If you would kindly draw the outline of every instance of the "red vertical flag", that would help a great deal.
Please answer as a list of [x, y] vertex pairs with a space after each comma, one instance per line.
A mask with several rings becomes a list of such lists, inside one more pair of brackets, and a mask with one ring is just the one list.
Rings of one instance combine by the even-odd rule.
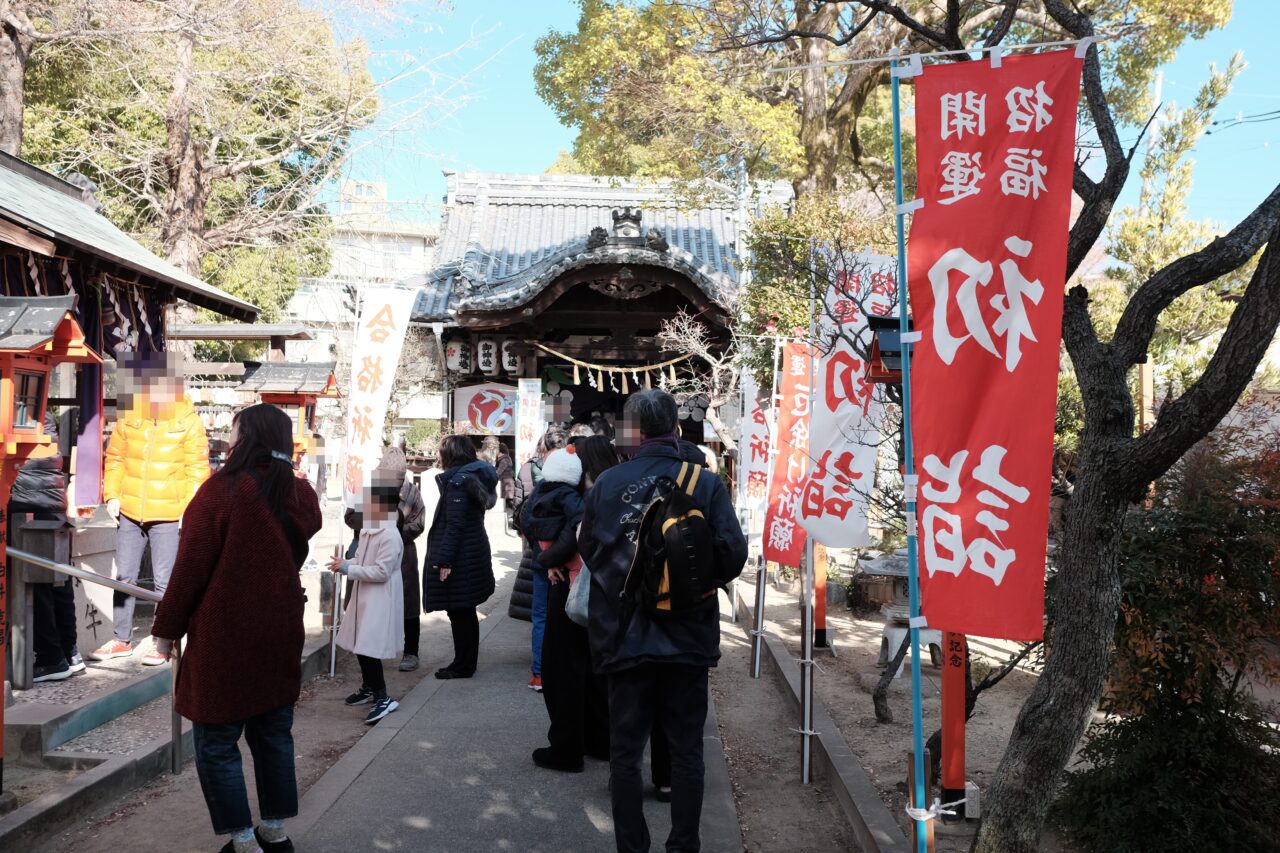
[[1029, 641], [1043, 635], [1043, 593], [1053, 435], [1078, 94], [1082, 62], [1069, 51], [1004, 58], [1000, 68], [984, 60], [927, 67], [916, 80], [918, 195], [925, 202], [913, 221], [909, 246], [909, 283], [914, 327], [923, 333], [912, 360], [913, 426], [919, 483], [917, 511], [922, 560], [922, 612], [932, 629]]
[[776, 455], [769, 494], [763, 541], [763, 556], [768, 561], [795, 567], [799, 567], [805, 539], [804, 529], [798, 525], [798, 509], [810, 466], [809, 449], [809, 427], [812, 404], [812, 389], [810, 383], [812, 348], [807, 344], [792, 342], [784, 347], [780, 381], [780, 399], [777, 417]]

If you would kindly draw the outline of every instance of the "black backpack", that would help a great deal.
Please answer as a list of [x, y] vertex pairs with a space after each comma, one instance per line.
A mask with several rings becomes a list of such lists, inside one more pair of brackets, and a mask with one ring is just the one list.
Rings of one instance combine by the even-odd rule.
[[714, 606], [717, 589], [715, 536], [702, 510], [692, 498], [703, 467], [683, 461], [676, 480], [669, 490], [652, 500], [643, 512], [638, 531], [635, 554], [624, 585], [622, 596], [626, 604], [643, 606], [651, 616], [666, 617]]

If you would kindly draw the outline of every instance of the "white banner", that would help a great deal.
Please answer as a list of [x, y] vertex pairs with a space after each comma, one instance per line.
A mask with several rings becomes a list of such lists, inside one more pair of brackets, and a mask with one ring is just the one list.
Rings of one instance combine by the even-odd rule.
[[515, 462], [517, 470], [536, 455], [537, 444], [545, 429], [545, 420], [542, 393], [542, 380], [538, 378], [520, 378], [518, 382], [518, 392], [516, 454]]
[[[750, 370], [744, 370], [740, 386], [742, 398], [743, 412], [739, 425], [739, 509], [747, 513], [752, 528], [762, 527], [767, 500], [770, 451], [770, 432], [768, 411], [762, 404], [758, 386]], [[751, 533], [760, 532], [754, 528]]]
[[517, 397], [517, 388], [492, 382], [455, 389], [454, 395], [454, 429], [457, 434], [516, 435]]
[[820, 337], [823, 354], [818, 365], [818, 386], [813, 395], [809, 448], [811, 466], [798, 511], [799, 524], [817, 541], [830, 547], [853, 548], [872, 545], [868, 527], [868, 504], [874, 485], [883, 406], [866, 376], [867, 366], [851, 342], [857, 340], [863, 353], [869, 351], [870, 334], [864, 309], [874, 314], [891, 314], [894, 305], [896, 260], [879, 255], [859, 255], [846, 271], [840, 272], [826, 294]]
[[345, 507], [356, 507], [361, 490], [369, 484], [372, 472], [381, 458], [384, 427], [389, 399], [417, 291], [395, 288], [370, 288], [362, 291], [360, 313], [355, 329], [351, 369], [351, 386], [348, 390], [344, 456], [343, 494]]

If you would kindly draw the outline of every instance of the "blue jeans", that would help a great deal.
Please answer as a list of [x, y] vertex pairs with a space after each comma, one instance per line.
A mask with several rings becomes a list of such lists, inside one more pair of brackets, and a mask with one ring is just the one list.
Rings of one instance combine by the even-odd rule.
[[533, 601], [531, 610], [532, 632], [532, 664], [531, 671], [534, 676], [541, 677], [542, 671], [542, 653], [543, 641], [547, 619], [550, 583], [545, 572], [533, 570]]
[[238, 741], [242, 732], [252, 754], [260, 814], [262, 820], [281, 820], [298, 815], [298, 800], [294, 759], [294, 746], [291, 730], [295, 712], [292, 704], [234, 723], [217, 725], [194, 723], [196, 768], [215, 834], [222, 835], [253, 827]]
[[[155, 591], [162, 595], [167, 587], [177, 555], [179, 540], [179, 522], [138, 522], [122, 514], [119, 519], [116, 560], [116, 578], [136, 585], [144, 552], [149, 542], [151, 547], [151, 564]], [[114, 637], [122, 642], [132, 642], [134, 612], [136, 598], [116, 591], [113, 595]]]

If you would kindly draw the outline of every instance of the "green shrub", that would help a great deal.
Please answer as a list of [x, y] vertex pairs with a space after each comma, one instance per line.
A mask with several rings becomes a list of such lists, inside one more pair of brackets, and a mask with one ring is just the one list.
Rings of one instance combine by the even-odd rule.
[[1192, 450], [1158, 486], [1151, 508], [1131, 511], [1121, 552], [1122, 600], [1108, 690], [1101, 706], [1109, 718], [1093, 728], [1082, 752], [1084, 769], [1069, 774], [1056, 810], [1059, 824], [1090, 849], [1112, 853], [1276, 850], [1280, 801], [1280, 738], [1253, 700], [1248, 685], [1273, 682], [1278, 672], [1268, 645], [1280, 632], [1280, 454], [1270, 433], [1238, 427], [1221, 429]]

